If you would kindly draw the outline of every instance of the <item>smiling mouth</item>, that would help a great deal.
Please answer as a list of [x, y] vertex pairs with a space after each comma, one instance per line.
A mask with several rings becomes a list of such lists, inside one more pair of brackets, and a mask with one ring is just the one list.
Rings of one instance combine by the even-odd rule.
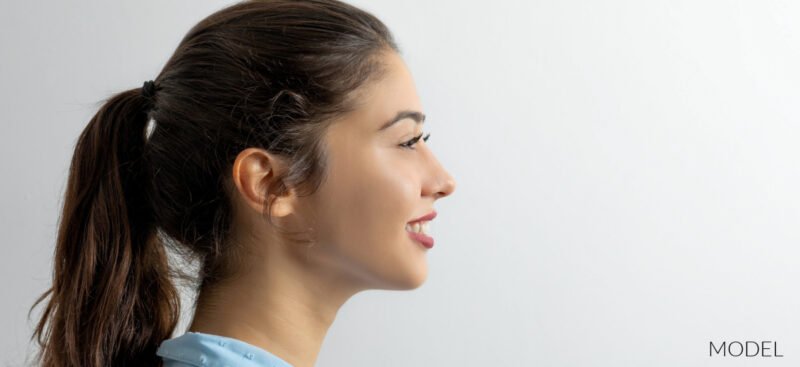
[[431, 211], [431, 212], [423, 216], [410, 221], [406, 224], [405, 229], [411, 238], [425, 247], [429, 249], [433, 247], [434, 241], [430, 234], [430, 221], [434, 219], [437, 215], [436, 211]]
[[[406, 231], [412, 239], [421, 244], [425, 247], [429, 249], [433, 247], [434, 241], [430, 234], [430, 220], [418, 220], [411, 223], [407, 223], [405, 227]], [[435, 212], [433, 215], [425, 216], [431, 218], [435, 216]]]

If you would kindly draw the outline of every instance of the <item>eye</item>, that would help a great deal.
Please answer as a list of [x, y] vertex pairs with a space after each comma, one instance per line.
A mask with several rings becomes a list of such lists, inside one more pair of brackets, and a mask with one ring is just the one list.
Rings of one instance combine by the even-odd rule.
[[415, 150], [414, 146], [418, 141], [418, 140], [422, 138], [423, 140], [423, 141], [427, 141], [430, 136], [430, 133], [429, 133], [423, 138], [423, 134], [421, 134], [413, 138], [402, 144], [400, 144], [400, 146], [405, 148]]

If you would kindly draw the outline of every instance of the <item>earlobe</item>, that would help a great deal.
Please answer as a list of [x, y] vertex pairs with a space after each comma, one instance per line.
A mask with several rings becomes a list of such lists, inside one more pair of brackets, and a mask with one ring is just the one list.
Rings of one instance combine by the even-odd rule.
[[287, 195], [278, 197], [275, 198], [270, 209], [272, 217], [276, 217], [278, 218], [287, 216], [293, 212], [291, 201], [292, 197], [290, 193], [287, 193]]

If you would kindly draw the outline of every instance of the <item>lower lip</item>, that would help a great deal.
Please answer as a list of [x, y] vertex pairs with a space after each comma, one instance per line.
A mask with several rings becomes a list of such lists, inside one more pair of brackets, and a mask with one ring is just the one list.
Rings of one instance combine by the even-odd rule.
[[434, 245], [434, 240], [433, 238], [420, 233], [406, 231], [412, 239], [413, 239], [421, 244], [425, 247], [429, 249], [433, 247]]

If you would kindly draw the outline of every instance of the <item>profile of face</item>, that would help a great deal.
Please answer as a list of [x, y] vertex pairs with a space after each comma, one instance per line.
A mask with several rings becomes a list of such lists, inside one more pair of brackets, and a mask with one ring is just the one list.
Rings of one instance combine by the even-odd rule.
[[[409, 111], [423, 113], [412, 76], [401, 57], [392, 51], [381, 55], [387, 69], [383, 77], [363, 87], [359, 99], [359, 107], [332, 124], [327, 130], [324, 141], [327, 154], [327, 176], [315, 194], [302, 199], [307, 200], [302, 207], [308, 208], [314, 223], [315, 243], [307, 253], [315, 260], [315, 266], [326, 266], [361, 284], [363, 288], [382, 289], [413, 289], [419, 287], [427, 277], [427, 252], [431, 250], [409, 234], [407, 224], [411, 221], [433, 212], [435, 201], [453, 193], [456, 184], [452, 176], [443, 168], [423, 139], [411, 144], [406, 143], [423, 133], [423, 121], [417, 121], [412, 117], [402, 117], [388, 127], [381, 129], [388, 122], [396, 119], [399, 113]], [[428, 224], [433, 228], [435, 219]], [[428, 231], [431, 238], [436, 234]]]

